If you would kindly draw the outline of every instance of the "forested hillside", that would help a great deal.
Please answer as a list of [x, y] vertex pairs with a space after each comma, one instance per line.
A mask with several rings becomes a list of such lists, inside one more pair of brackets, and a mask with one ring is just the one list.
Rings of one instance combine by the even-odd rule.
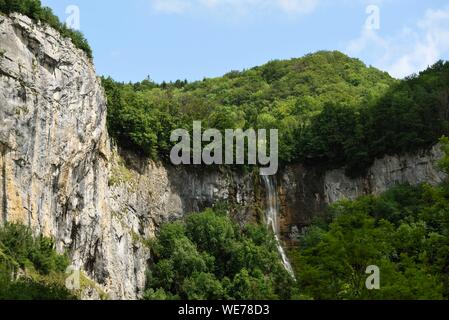
[[148, 79], [139, 83], [131, 84], [116, 83], [110, 78], [103, 80], [109, 102], [108, 124], [111, 135], [125, 147], [133, 149], [153, 158], [167, 158], [171, 146], [169, 135], [174, 128], [191, 128], [193, 120], [203, 120], [203, 127], [223, 129], [231, 128], [276, 128], [280, 130], [280, 157], [283, 162], [308, 162], [330, 166], [348, 165], [356, 173], [365, 168], [378, 156], [403, 152], [429, 146], [448, 130], [449, 63], [440, 62], [422, 73], [401, 81], [392, 79], [388, 74], [371, 67], [367, 67], [359, 60], [350, 58], [339, 52], [328, 52], [324, 51], [287, 61], [273, 61], [265, 65], [241, 72], [235, 71], [222, 77], [190, 83], [185, 81], [157, 84]]
[[281, 136], [280, 146], [282, 161], [294, 161], [300, 159], [298, 139], [314, 118], [326, 105], [334, 104], [351, 109], [375, 103], [395, 82], [389, 75], [373, 68], [367, 68], [361, 61], [349, 58], [338, 52], [319, 52], [300, 59], [294, 59], [287, 61], [273, 61], [265, 65], [241, 72], [233, 71], [222, 77], [190, 83], [184, 81], [156, 84], [149, 80], [134, 84], [124, 84], [116, 83], [111, 79], [104, 79], [104, 84], [109, 100], [109, 113], [108, 122], [111, 135], [131, 147], [154, 157], [166, 157], [170, 147], [168, 134], [175, 128], [191, 128], [193, 120], [202, 121], [205, 128], [229, 129], [238, 128], [279, 128]]

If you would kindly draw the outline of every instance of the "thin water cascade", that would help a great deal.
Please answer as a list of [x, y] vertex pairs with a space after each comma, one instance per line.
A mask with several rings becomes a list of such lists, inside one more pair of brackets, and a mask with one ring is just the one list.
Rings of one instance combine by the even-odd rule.
[[274, 176], [267, 176], [263, 175], [262, 178], [264, 182], [266, 189], [267, 195], [267, 199], [266, 222], [268, 227], [271, 228], [274, 234], [278, 250], [280, 255], [282, 259], [282, 262], [285, 268], [294, 279], [295, 279], [294, 271], [288, 258], [281, 244], [280, 237], [279, 212], [279, 205], [276, 187], [275, 188]]

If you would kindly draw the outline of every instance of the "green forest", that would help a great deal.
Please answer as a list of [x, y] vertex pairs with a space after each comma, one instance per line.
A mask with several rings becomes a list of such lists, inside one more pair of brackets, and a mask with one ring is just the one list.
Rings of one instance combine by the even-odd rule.
[[[409, 186], [398, 186], [379, 196], [369, 196], [353, 201], [343, 201], [331, 207], [323, 219], [314, 223], [300, 240], [300, 248], [291, 254], [298, 276], [298, 281], [302, 294], [317, 299], [327, 299], [350, 300], [354, 299], [411, 300], [449, 300], [449, 184], [436, 187], [424, 185], [415, 187]], [[364, 270], [371, 265], [377, 265], [381, 271], [381, 290], [367, 290], [365, 286], [366, 275]]]
[[65, 288], [66, 269], [69, 265], [69, 258], [65, 255], [61, 255], [56, 252], [54, 242], [52, 239], [42, 236], [34, 236], [29, 228], [16, 224], [7, 224], [4, 226], [0, 227], [0, 300], [71, 300], [76, 299], [76, 295]]
[[177, 128], [191, 129], [193, 120], [202, 121], [204, 128], [231, 129], [280, 129], [280, 160], [284, 163], [298, 162], [320, 164], [324, 167], [348, 166], [348, 174], [357, 175], [372, 163], [375, 158], [388, 154], [397, 154], [431, 146], [443, 135], [448, 133], [449, 107], [449, 63], [440, 61], [418, 75], [413, 75], [404, 80], [393, 80], [388, 74], [367, 66], [357, 59], [352, 59], [337, 51], [331, 52], [323, 51], [287, 61], [272, 61], [265, 65], [241, 72], [233, 71], [222, 77], [190, 83], [185, 81], [157, 84], [148, 79], [136, 84], [117, 83], [109, 77], [102, 80], [108, 97], [108, 125], [110, 133], [123, 147], [156, 159], [167, 160], [171, 148], [170, 133]]
[[153, 256], [154, 260], [149, 271], [145, 298], [151, 300], [179, 299], [198, 300], [228, 300], [291, 299], [294, 294], [293, 280], [284, 268], [279, 258], [274, 238], [263, 225], [247, 225], [242, 228], [231, 220], [226, 210], [210, 209], [202, 213], [189, 215], [185, 220], [167, 224], [162, 227], [157, 239], [152, 245]]

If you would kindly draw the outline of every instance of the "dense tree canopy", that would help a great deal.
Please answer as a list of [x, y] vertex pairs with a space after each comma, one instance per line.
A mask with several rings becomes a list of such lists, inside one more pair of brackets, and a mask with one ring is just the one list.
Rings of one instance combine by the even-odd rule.
[[26, 15], [35, 21], [39, 21], [47, 24], [61, 33], [65, 37], [70, 38], [76, 47], [83, 50], [87, 54], [89, 58], [92, 58], [92, 51], [87, 41], [81, 32], [69, 28], [64, 24], [59, 21], [58, 17], [54, 15], [51, 9], [47, 7], [43, 7], [40, 0], [0, 0], [0, 13], [4, 13], [8, 14], [13, 12], [17, 12]]
[[323, 52], [287, 61], [273, 61], [265, 65], [241, 72], [233, 71], [222, 77], [190, 83], [183, 81], [159, 85], [148, 79], [140, 83], [132, 84], [117, 83], [109, 78], [103, 81], [108, 97], [109, 105], [108, 124], [111, 135], [124, 146], [156, 158], [166, 158], [172, 145], [169, 140], [169, 133], [176, 128], [190, 129], [194, 120], [203, 121], [203, 128], [234, 129], [262, 128], [266, 129], [277, 128], [280, 132], [280, 157], [283, 162], [301, 162], [334, 166], [347, 165], [350, 172], [355, 174], [366, 168], [377, 156], [414, 150], [434, 144], [440, 136], [448, 132], [449, 86], [449, 63], [440, 62], [420, 74], [401, 81], [392, 79], [389, 75], [338, 52]]
[[328, 163], [348, 166], [350, 173], [356, 173], [365, 168], [376, 158], [388, 154], [393, 155], [428, 147], [436, 143], [441, 136], [447, 134], [449, 130], [449, 63], [438, 62], [427, 70], [393, 85], [376, 103], [360, 109], [348, 109], [334, 104], [326, 106], [321, 114], [313, 119], [310, 126], [300, 138], [301, 153], [308, 158]]
[[149, 272], [147, 289], [145, 299], [187, 299], [194, 300], [217, 299], [238, 299], [242, 300], [257, 299], [291, 299], [294, 293], [294, 282], [283, 266], [279, 257], [273, 237], [264, 226], [248, 225], [242, 229], [237, 225], [224, 213], [208, 210], [202, 213], [189, 215], [185, 222], [176, 222], [167, 224], [163, 226], [157, 239], [152, 248], [154, 259]]
[[300, 158], [298, 140], [304, 128], [308, 126], [312, 118], [321, 112], [324, 106], [330, 103], [335, 103], [349, 108], [367, 104], [379, 99], [394, 82], [388, 75], [373, 68], [368, 68], [358, 60], [349, 58], [338, 52], [321, 52], [299, 59], [294, 59], [287, 61], [275, 61], [243, 72], [233, 71], [223, 77], [188, 83], [180, 81], [158, 85], [148, 79], [140, 83], [132, 84], [117, 83], [109, 78], [103, 81], [109, 100], [108, 122], [111, 135], [125, 146], [142, 152], [147, 155], [165, 158], [171, 146], [168, 134], [175, 128], [191, 128], [193, 120], [202, 121], [204, 128], [232, 129], [265, 128], [279, 128], [281, 135], [281, 156], [284, 161], [292, 161]]

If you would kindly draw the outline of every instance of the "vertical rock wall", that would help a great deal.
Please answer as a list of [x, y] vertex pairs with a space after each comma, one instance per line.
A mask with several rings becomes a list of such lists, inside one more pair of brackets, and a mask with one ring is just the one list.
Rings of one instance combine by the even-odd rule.
[[438, 163], [443, 155], [439, 143], [428, 150], [423, 150], [416, 153], [397, 156], [386, 156], [375, 161], [364, 176], [354, 179], [347, 176], [343, 168], [325, 172], [321, 172], [313, 168], [306, 168], [300, 165], [289, 166], [281, 173], [279, 193], [281, 198], [282, 208], [283, 233], [285, 238], [294, 238], [302, 227], [307, 226], [315, 215], [320, 213], [329, 205], [343, 199], [355, 199], [362, 196], [372, 194], [378, 195], [399, 184], [418, 185], [425, 182], [434, 185], [442, 183], [447, 177], [439, 168]]

